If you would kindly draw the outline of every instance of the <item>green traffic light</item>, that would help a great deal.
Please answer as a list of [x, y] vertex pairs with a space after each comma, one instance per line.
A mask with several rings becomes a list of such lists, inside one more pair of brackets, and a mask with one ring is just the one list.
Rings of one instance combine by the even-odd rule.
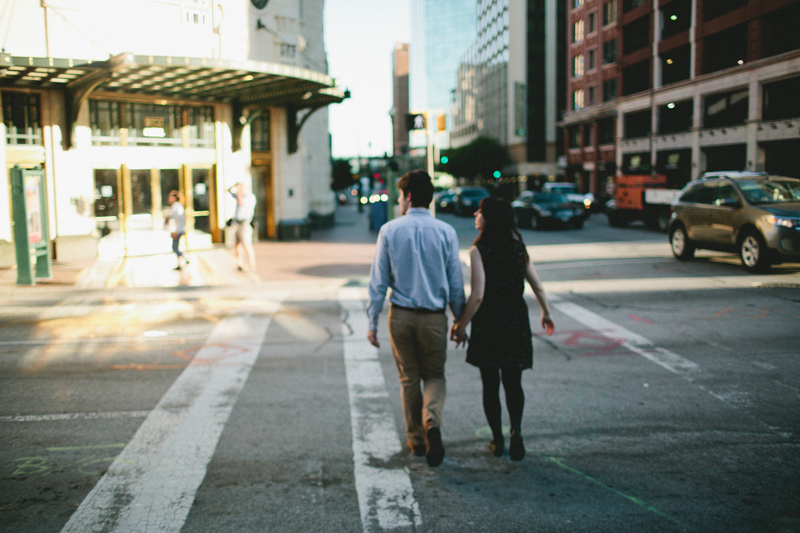
[[495, 179], [501, 177], [501, 172], [499, 171], [494, 171], [493, 175]]
[[442, 164], [447, 164], [449, 160], [450, 159], [446, 156], [442, 156], [440, 160]]

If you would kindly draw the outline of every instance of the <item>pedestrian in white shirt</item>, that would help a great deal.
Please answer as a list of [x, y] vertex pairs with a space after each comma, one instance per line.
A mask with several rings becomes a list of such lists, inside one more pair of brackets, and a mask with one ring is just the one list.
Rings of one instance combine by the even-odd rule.
[[[178, 266], [173, 270], [180, 270], [189, 263], [180, 249], [180, 239], [185, 233], [185, 223], [186, 221], [185, 210], [181, 202], [183, 198], [182, 193], [176, 190], [172, 190], [168, 196], [168, 202], [171, 207], [171, 212], [167, 222], [173, 224], [171, 235], [172, 239], [172, 250], [177, 255]], [[183, 266], [180, 259], [183, 259]]]
[[[236, 202], [234, 214], [232, 218], [232, 222], [235, 227], [235, 245], [238, 268], [241, 271], [251, 271], [255, 269], [255, 256], [253, 246], [253, 233], [252, 222], [254, 215], [256, 204], [256, 197], [249, 189], [245, 188], [245, 184], [241, 181], [229, 190]], [[244, 255], [248, 256], [245, 263]]]

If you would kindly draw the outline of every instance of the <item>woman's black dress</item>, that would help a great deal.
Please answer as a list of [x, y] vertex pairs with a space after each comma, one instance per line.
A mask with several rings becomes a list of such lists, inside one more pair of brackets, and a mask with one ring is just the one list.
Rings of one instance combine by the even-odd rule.
[[524, 369], [532, 367], [533, 357], [532, 335], [530, 325], [527, 305], [523, 297], [526, 265], [524, 244], [517, 240], [510, 243], [478, 243], [477, 248], [481, 255], [485, 276], [485, 287], [483, 300], [472, 320], [471, 332], [467, 352], [467, 362], [478, 367], [491, 367], [505, 369]]

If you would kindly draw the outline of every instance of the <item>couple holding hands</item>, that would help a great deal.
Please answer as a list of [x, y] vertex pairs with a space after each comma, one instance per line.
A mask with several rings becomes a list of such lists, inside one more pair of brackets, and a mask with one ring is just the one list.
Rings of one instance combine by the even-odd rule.
[[[499, 388], [502, 381], [510, 422], [509, 457], [519, 461], [526, 455], [521, 430], [524, 396], [521, 381], [522, 370], [532, 367], [533, 357], [532, 337], [527, 306], [523, 296], [525, 281], [529, 283], [542, 310], [540, 323], [550, 335], [554, 327], [544, 289], [516, 226], [510, 202], [492, 197], [483, 198], [475, 215], [475, 226], [480, 232], [470, 251], [472, 292], [468, 300], [464, 294], [457, 235], [452, 226], [434, 218], [428, 208], [434, 191], [430, 176], [420, 169], [406, 173], [398, 182], [400, 210], [403, 216], [383, 225], [380, 231], [370, 276], [367, 339], [378, 348], [377, 325], [388, 287], [392, 289], [388, 319], [389, 335], [399, 376], [408, 447], [415, 455], [424, 456], [431, 467], [441, 464], [445, 453], [441, 435], [442, 413], [446, 390], [444, 370], [448, 335], [457, 345], [467, 344], [467, 362], [479, 368], [483, 387], [483, 407], [493, 437], [488, 447], [497, 458], [505, 454], [505, 441], [502, 429]], [[448, 327], [445, 311], [448, 305], [453, 313], [454, 325]], [[471, 322], [471, 337], [467, 337], [465, 327]]]

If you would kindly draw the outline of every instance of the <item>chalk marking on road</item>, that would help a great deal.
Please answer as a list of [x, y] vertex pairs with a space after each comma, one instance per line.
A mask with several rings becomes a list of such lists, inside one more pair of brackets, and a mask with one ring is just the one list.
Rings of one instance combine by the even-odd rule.
[[[273, 314], [287, 293], [255, 294], [250, 301], [244, 301], [235, 314], [220, 321], [208, 337], [208, 345], [237, 342], [244, 349], [233, 358], [238, 364], [224, 365], [190, 364], [175, 381], [107, 471], [87, 496], [62, 530], [63, 533], [156, 531], [179, 533], [184, 523], [239, 393], [246, 382], [261, 349]], [[205, 354], [202, 348], [196, 356], [200, 362], [217, 351], [212, 348], [212, 354]]]
[[[558, 466], [570, 472], [574, 473], [587, 480], [598, 485], [607, 490], [632, 502], [672, 522], [690, 530], [694, 531], [693, 529], [674, 518], [655, 508], [643, 501], [613, 488], [594, 478], [568, 465], [554, 457], [537, 451], [527, 446], [525, 446], [526, 451], [538, 457], [546, 459], [552, 462]], [[476, 428], [475, 435], [481, 438], [491, 438], [492, 434], [491, 429], [487, 426]], [[503, 426], [502, 429], [504, 435], [508, 436], [510, 433], [510, 426]]]
[[578, 305], [555, 298], [550, 298], [554, 301], [553, 306], [566, 315], [605, 336], [616, 341], [622, 346], [676, 374], [689, 378], [692, 373], [699, 371], [699, 365], [675, 353], [663, 348], [655, 347], [653, 342]]
[[355, 481], [361, 514], [363, 533], [412, 526], [420, 528], [422, 524], [421, 514], [413, 493], [413, 488], [408, 470], [383, 464], [402, 451], [399, 436], [388, 400], [386, 384], [378, 358], [378, 349], [369, 344], [366, 338], [368, 321], [358, 289], [340, 289], [339, 300], [344, 312], [342, 329], [344, 340], [344, 355], [351, 413]]
[[663, 518], [668, 520], [681, 527], [692, 531], [696, 530], [665, 513], [657, 509], [636, 497], [627, 494], [607, 485], [595, 478], [566, 464], [555, 457], [540, 453], [526, 447], [527, 451], [534, 455], [545, 459], [553, 463], [561, 468], [577, 475], [621, 497], [626, 499], [643, 508]]
[[151, 411], [118, 411], [114, 412], [102, 412], [51, 414], [33, 415], [0, 416], [0, 422], [43, 422], [56, 421], [79, 420], [109, 419], [124, 418], [143, 418], [149, 415]]

